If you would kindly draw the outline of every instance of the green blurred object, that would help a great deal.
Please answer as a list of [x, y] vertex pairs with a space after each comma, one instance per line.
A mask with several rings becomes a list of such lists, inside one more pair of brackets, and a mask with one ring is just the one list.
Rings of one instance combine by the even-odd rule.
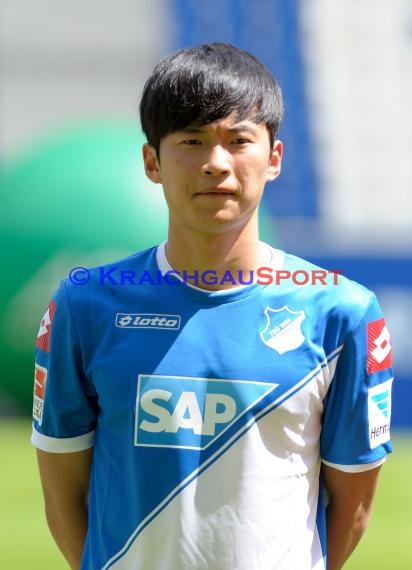
[[158, 243], [166, 239], [167, 225], [167, 212], [161, 187], [150, 182], [145, 176], [141, 156], [141, 148], [145, 140], [137, 125], [129, 122], [106, 122], [80, 125], [54, 135], [16, 158], [2, 169], [0, 176], [0, 236], [2, 267], [0, 286], [0, 357], [1, 365], [0, 398], [3, 403], [1, 412], [6, 414], [4, 394], [9, 398], [8, 402], [25, 412], [31, 411], [33, 379], [33, 348], [39, 325], [51, 293], [73, 266], [91, 266], [115, 260]]

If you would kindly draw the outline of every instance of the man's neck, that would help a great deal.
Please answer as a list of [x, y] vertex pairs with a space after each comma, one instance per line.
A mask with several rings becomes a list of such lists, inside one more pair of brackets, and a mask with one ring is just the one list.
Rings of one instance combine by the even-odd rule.
[[[222, 277], [228, 270], [234, 275], [244, 272], [247, 276], [250, 271], [255, 271], [260, 267], [269, 265], [271, 256], [269, 248], [259, 240], [257, 229], [252, 231], [229, 232], [220, 234], [206, 234], [193, 232], [177, 231], [170, 231], [168, 241], [166, 245], [166, 257], [173, 269], [182, 273], [185, 271], [190, 275], [196, 272], [214, 271], [218, 277]], [[216, 286], [206, 286], [211, 289], [222, 289], [222, 285]], [[235, 286], [229, 282], [225, 284], [225, 288], [231, 288]]]

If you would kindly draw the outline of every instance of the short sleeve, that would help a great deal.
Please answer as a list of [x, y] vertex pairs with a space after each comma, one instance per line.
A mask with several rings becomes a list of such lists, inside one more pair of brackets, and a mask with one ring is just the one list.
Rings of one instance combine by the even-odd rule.
[[324, 403], [321, 439], [321, 457], [323, 462], [343, 471], [361, 471], [379, 465], [392, 450], [390, 439], [391, 399], [393, 376], [391, 338], [380, 307], [374, 295], [362, 317], [353, 330], [347, 336], [337, 364], [336, 371]]
[[33, 421], [32, 442], [34, 446], [45, 451], [60, 453], [80, 451], [93, 446], [97, 412], [97, 398], [92, 385], [85, 375], [81, 348], [75, 324], [72, 317], [65, 282], [62, 282], [60, 288], [54, 293], [41, 322], [36, 342], [36, 350], [33, 403]]

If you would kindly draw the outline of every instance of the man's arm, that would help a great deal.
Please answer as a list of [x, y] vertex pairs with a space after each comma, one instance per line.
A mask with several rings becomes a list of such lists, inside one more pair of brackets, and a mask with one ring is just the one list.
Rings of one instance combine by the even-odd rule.
[[340, 570], [358, 543], [366, 529], [371, 514], [373, 501], [379, 476], [380, 467], [365, 471], [354, 473], [344, 472], [323, 464], [322, 471], [329, 502], [327, 508], [327, 570]]
[[84, 451], [71, 453], [51, 453], [37, 450], [37, 456], [45, 503], [45, 508], [48, 525], [55, 541], [73, 570], [79, 570], [87, 530], [88, 514], [87, 500], [88, 494], [91, 462], [93, 447]]

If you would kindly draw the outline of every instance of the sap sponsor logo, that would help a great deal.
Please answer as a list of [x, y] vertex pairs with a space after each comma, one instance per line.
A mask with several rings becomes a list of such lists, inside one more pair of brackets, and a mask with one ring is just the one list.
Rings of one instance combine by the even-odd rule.
[[265, 328], [260, 332], [260, 336], [263, 342], [270, 348], [282, 355], [286, 352], [296, 349], [303, 343], [305, 338], [301, 329], [301, 325], [306, 316], [304, 310], [296, 311], [292, 311], [286, 305], [279, 309], [273, 309], [268, 306], [264, 312], [267, 320]]
[[44, 400], [45, 396], [46, 383], [47, 377], [47, 369], [35, 363], [34, 385], [33, 408], [33, 418], [41, 425], [42, 421]]
[[370, 446], [372, 450], [390, 439], [391, 400], [392, 383], [393, 379], [389, 380], [368, 389], [368, 409], [369, 431]]
[[41, 321], [36, 341], [36, 346], [40, 349], [45, 352], [49, 352], [50, 346], [50, 339], [53, 320], [56, 309], [56, 304], [54, 300], [51, 300], [43, 317]]
[[136, 314], [116, 313], [115, 323], [116, 327], [123, 328], [148, 329], [173, 330], [180, 330], [181, 316], [177, 315], [155, 314]]
[[151, 375], [139, 375], [137, 390], [135, 434], [135, 446], [166, 447], [200, 450], [205, 449], [225, 433], [231, 435], [230, 428], [236, 424], [235, 432], [252, 419], [258, 405], [267, 405], [265, 398], [277, 388], [278, 384], [250, 381]]
[[392, 366], [392, 355], [390, 335], [383, 317], [377, 320], [367, 324], [367, 341], [368, 345], [367, 366], [367, 370], [368, 374], [384, 370]]

